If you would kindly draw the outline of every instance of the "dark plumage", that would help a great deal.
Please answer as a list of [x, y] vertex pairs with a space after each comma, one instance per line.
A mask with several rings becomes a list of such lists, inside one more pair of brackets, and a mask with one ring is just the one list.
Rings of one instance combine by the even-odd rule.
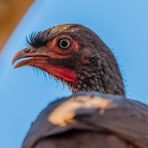
[[[84, 148], [116, 148], [114, 147], [123, 148], [148, 148], [148, 107], [136, 101], [132, 100], [126, 99], [125, 94], [125, 90], [123, 80], [116, 60], [112, 52], [98, 36], [91, 30], [81, 25], [73, 24], [66, 24], [47, 29], [43, 32], [31, 35], [28, 41], [30, 47], [23, 50], [17, 53], [12, 62], [14, 62], [19, 59], [24, 58], [21, 62], [17, 63], [15, 67], [28, 66], [36, 67], [63, 81], [71, 88], [73, 92], [84, 91], [84, 92], [75, 93], [69, 97], [61, 99], [49, 104], [48, 107], [43, 110], [37, 119], [33, 124], [23, 142], [22, 148]], [[108, 95], [103, 93], [114, 94], [112, 95]], [[89, 91], [98, 91], [96, 92], [87, 92]]]
[[30, 36], [26, 38], [27, 43], [31, 46], [35, 48], [39, 48], [45, 46], [47, 44], [48, 40], [48, 38], [45, 38], [41, 37], [41, 34], [43, 33], [39, 32], [37, 33], [31, 33], [31, 35]]
[[124, 97], [119, 96], [115, 96], [91, 92], [87, 93], [78, 93], [66, 98], [61, 98], [61, 99], [49, 104], [40, 114], [36, 121], [32, 125], [28, 133], [23, 142], [22, 148], [148, 148], [148, 106], [136, 101], [128, 99]]
[[[105, 44], [94, 32], [87, 28], [81, 25], [75, 24], [63, 24], [65, 25], [60, 25], [32, 35], [30, 37], [27, 41], [29, 43], [30, 47], [20, 52], [15, 56], [14, 61], [20, 58], [26, 57], [30, 57], [29, 63], [27, 60], [16, 65], [16, 67], [27, 65], [39, 68], [56, 77], [60, 79], [65, 82], [71, 88], [73, 92], [84, 91], [97, 91], [99, 92], [120, 95], [125, 95], [125, 90], [121, 74], [116, 60], [113, 54], [109, 48]], [[68, 49], [63, 49], [59, 47], [58, 42], [61, 39], [66, 39], [70, 40], [71, 44]], [[53, 73], [53, 65], [56, 69]], [[63, 41], [63, 45], [67, 43]], [[60, 70], [61, 73], [59, 73], [59, 68]]]

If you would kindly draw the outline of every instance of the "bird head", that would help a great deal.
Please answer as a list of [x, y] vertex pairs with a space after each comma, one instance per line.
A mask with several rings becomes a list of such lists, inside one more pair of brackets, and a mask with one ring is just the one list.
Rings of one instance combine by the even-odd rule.
[[32, 34], [28, 40], [29, 47], [24, 49], [20, 51], [15, 55], [13, 59], [13, 63], [17, 61], [19, 62], [14, 66], [17, 68], [24, 66], [29, 66], [41, 69], [42, 70], [64, 82], [71, 88], [73, 92], [82, 91], [98, 91], [104, 93], [114, 94], [121, 95], [125, 95], [124, 86], [121, 74], [118, 65], [114, 56], [110, 49], [104, 43], [94, 32], [87, 28], [81, 25], [75, 24], [63, 24], [65, 25], [60, 25], [35, 34]]

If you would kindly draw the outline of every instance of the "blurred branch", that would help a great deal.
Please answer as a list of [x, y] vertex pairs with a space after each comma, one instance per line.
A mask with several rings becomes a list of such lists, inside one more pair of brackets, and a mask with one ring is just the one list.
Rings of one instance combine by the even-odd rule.
[[11, 34], [15, 28], [31, 4], [32, 4], [33, 0], [24, 0], [26, 1], [22, 0], [0, 0], [0, 50], [1, 50]]

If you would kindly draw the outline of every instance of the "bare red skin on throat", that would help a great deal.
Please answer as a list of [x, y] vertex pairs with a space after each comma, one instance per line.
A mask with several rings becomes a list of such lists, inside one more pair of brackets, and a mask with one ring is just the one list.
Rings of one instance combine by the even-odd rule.
[[76, 84], [77, 80], [76, 73], [74, 71], [70, 70], [69, 69], [64, 67], [59, 67], [51, 66], [47, 69], [53, 73], [53, 75], [54, 75], [64, 80], [65, 81], [69, 82], [73, 84]]
[[49, 65], [45, 68], [46, 72], [48, 72], [54, 76], [58, 77], [64, 80], [65, 81], [69, 82], [73, 84], [76, 84], [77, 82], [77, 76], [75, 71], [74, 73], [74, 71], [64, 67], [58, 67], [50, 65], [49, 67]]

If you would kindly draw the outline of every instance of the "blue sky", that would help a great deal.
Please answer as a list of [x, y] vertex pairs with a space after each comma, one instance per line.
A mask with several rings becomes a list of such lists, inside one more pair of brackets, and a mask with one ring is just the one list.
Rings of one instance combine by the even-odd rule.
[[31, 123], [42, 109], [51, 101], [60, 97], [69, 95], [70, 93], [66, 87], [50, 78], [50, 77], [46, 79], [41, 73], [34, 72], [31, 68], [27, 67], [14, 70], [11, 64], [11, 60], [15, 53], [26, 46], [25, 37], [31, 33], [31, 32], [43, 30], [52, 26], [65, 23], [80, 23], [90, 28], [96, 32], [114, 52], [118, 60], [123, 75], [125, 80], [126, 88], [128, 97], [130, 97], [148, 104], [148, 70], [147, 66], [148, 62], [148, 13], [148, 0], [126, 0], [122, 1], [116, 0], [109, 1], [105, 0], [61, 0], [63, 1], [55, 0], [36, 0], [36, 1], [27, 13], [9, 40], [0, 58], [0, 97], [1, 101], [0, 108], [0, 126], [1, 130], [0, 135], [0, 145], [4, 148], [19, 148], [26, 133]]

